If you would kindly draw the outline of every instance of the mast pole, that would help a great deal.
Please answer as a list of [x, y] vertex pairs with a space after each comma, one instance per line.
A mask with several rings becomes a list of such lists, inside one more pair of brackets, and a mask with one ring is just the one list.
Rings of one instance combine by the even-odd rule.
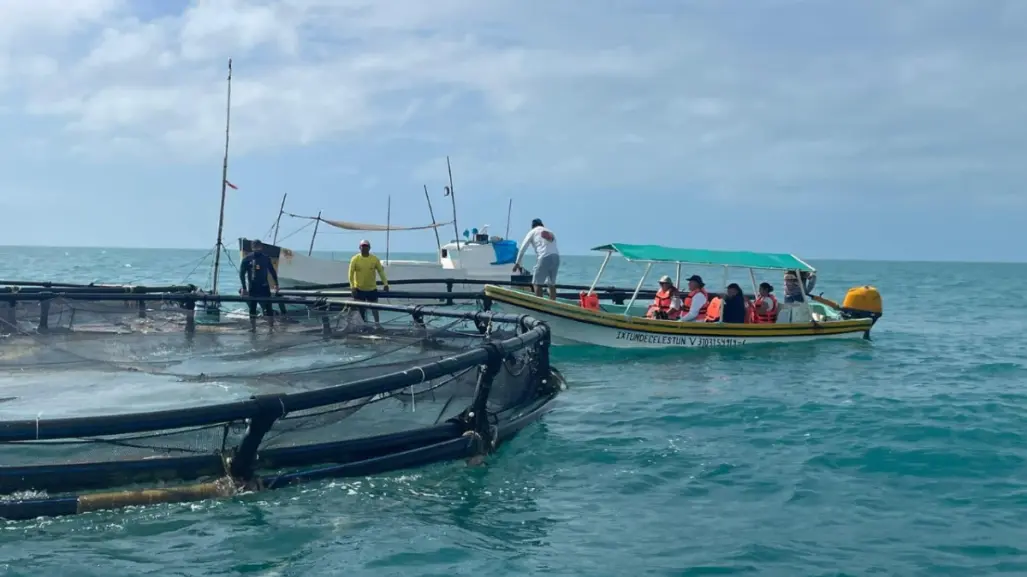
[[319, 212], [315, 220], [315, 226], [310, 243], [308, 251], [308, 256], [311, 256], [314, 245], [319, 224], [321, 220], [322, 211]]
[[281, 202], [280, 210], [275, 223], [274, 232], [272, 244], [276, 244], [279, 231], [280, 222], [282, 215], [283, 217], [285, 202], [286, 204], [287, 193], [285, 193]]
[[426, 184], [423, 185], [426, 198], [428, 205], [431, 218], [433, 225], [433, 229], [437, 242], [437, 250], [438, 248], [440, 259], [441, 257], [441, 243], [438, 230], [436, 221], [433, 212], [432, 204], [430, 198]]
[[511, 217], [512, 209], [512, 198], [510, 197], [508, 205], [508, 211], [506, 229], [504, 239], [509, 239], [509, 233]]
[[224, 213], [226, 198], [228, 157], [229, 147], [230, 121], [231, 95], [232, 62], [231, 57], [228, 62], [226, 117], [225, 140], [225, 151], [223, 161], [223, 168], [221, 188], [221, 197], [219, 215], [219, 220], [215, 252], [215, 261], [213, 275], [213, 280], [212, 293], [217, 294], [219, 275], [220, 257], [223, 246], [223, 235]]
[[386, 246], [386, 264], [390, 263], [389, 262], [390, 243], [391, 223], [391, 195], [389, 195], [387, 202]]
[[459, 231], [457, 223], [457, 213], [451, 168], [449, 156], [447, 154], [447, 168], [449, 179], [449, 185], [448, 190], [452, 205], [453, 215], [453, 220], [456, 246], [458, 251], [460, 250], [460, 244]]

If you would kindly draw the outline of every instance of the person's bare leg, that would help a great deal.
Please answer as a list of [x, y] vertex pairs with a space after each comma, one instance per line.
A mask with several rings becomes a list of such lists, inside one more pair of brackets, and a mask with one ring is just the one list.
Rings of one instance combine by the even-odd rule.
[[555, 301], [557, 298], [557, 289], [555, 285], [556, 284], [550, 284], [549, 287], [549, 297], [550, 299]]
[[542, 293], [543, 287], [540, 285], [533, 285], [534, 295], [540, 298], [542, 297]]

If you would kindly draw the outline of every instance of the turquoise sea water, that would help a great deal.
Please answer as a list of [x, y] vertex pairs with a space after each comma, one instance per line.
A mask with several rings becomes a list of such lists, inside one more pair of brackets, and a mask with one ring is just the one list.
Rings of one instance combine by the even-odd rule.
[[[456, 463], [363, 479], [318, 483], [230, 500], [150, 507], [38, 521], [0, 523], [0, 575], [242, 575], [285, 576], [555, 575], [588, 577], [654, 575], [897, 575], [1026, 575], [1027, 569], [1027, 310], [1020, 306], [1027, 265], [894, 263], [814, 261], [821, 274], [817, 292], [840, 299], [848, 287], [871, 282], [883, 292], [886, 311], [870, 342], [830, 342], [641, 356], [607, 352], [554, 352], [553, 360], [571, 384], [553, 412], [475, 469]], [[0, 248], [0, 277], [53, 280], [207, 284], [208, 264], [190, 273], [204, 251]], [[74, 392], [103, 382], [39, 383], [31, 390], [56, 411], [82, 397]], [[588, 282], [600, 263], [596, 257], [564, 257], [561, 282]], [[617, 262], [603, 284], [634, 285], [640, 269]], [[718, 270], [699, 271], [711, 286], [720, 283]], [[174, 391], [166, 391], [167, 405], [175, 404]]]

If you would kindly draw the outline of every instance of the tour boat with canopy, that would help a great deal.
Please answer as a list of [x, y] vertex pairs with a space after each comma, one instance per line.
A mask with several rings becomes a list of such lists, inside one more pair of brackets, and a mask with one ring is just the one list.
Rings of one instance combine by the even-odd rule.
[[[682, 265], [718, 266], [723, 268], [725, 286], [732, 269], [747, 269], [753, 292], [758, 294], [757, 271], [793, 271], [797, 275], [815, 275], [815, 268], [792, 254], [672, 248], [663, 246], [613, 243], [591, 249], [607, 253], [588, 291], [582, 291], [578, 302], [541, 298], [526, 291], [486, 285], [485, 294], [497, 308], [531, 315], [548, 323], [553, 330], [554, 343], [588, 345], [626, 349], [737, 347], [766, 343], [784, 343], [843, 338], [869, 338], [870, 331], [882, 313], [880, 293], [872, 286], [855, 287], [849, 290], [842, 305], [820, 296], [804, 295], [803, 302], [785, 304], [781, 298], [777, 315], [773, 322], [724, 323], [722, 314], [715, 322], [687, 322], [646, 318], [647, 304], [638, 303], [638, 297], [654, 265], [676, 265], [676, 286], [680, 286]], [[629, 301], [623, 305], [600, 303], [595, 289], [615, 253], [630, 262], [645, 263], [645, 268]], [[717, 296], [711, 291], [711, 302]]]

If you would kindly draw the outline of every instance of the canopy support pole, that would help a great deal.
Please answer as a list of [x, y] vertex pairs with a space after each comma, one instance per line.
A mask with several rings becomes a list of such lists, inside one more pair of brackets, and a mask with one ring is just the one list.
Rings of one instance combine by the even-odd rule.
[[630, 318], [630, 311], [632, 306], [636, 300], [639, 293], [654, 263], [649, 262], [633, 293], [632, 297], [627, 305], [625, 309], [625, 316]]
[[607, 254], [599, 269], [598, 273], [594, 280], [590, 286], [587, 294], [592, 294], [600, 279], [606, 267], [612, 256], [613, 252], [611, 251], [607, 251]]
[[727, 287], [729, 279], [729, 274], [730, 268], [725, 265], [724, 268], [723, 282], [722, 286], [724, 286], [725, 290], [724, 297], [722, 297], [720, 314], [717, 322], [722, 324], [724, 321], [724, 307], [725, 299], [727, 295]]

